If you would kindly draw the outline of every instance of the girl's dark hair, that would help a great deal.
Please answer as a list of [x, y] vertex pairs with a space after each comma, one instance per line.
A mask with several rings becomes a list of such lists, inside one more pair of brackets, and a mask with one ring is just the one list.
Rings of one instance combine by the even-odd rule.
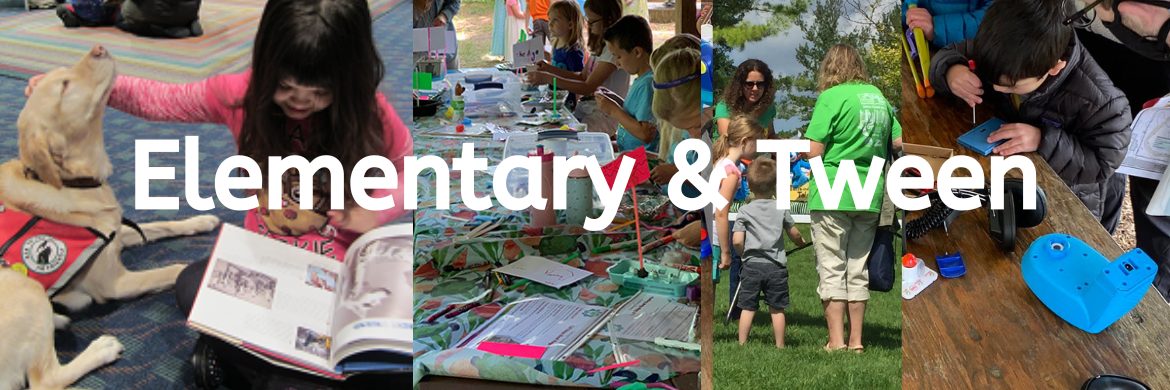
[[[598, 15], [602, 19], [598, 22], [604, 27], [603, 31], [618, 21], [623, 15], [623, 2], [620, 0], [587, 0], [582, 7]], [[595, 56], [599, 56], [604, 48], [605, 44], [602, 35], [593, 33], [590, 22], [597, 22], [599, 21], [587, 21], [586, 30], [588, 33], [588, 46], [591, 54]]]
[[[739, 65], [728, 84], [724, 89], [723, 98], [731, 113], [743, 113], [758, 118], [770, 107], [775, 103], [776, 88], [772, 72], [765, 62], [755, 59], [749, 59]], [[761, 98], [755, 103], [749, 102], [743, 91], [744, 84], [751, 71], [757, 71], [763, 75], [764, 89]]]
[[[268, 183], [266, 164], [269, 156], [301, 155], [310, 160], [321, 155], [331, 155], [341, 162], [346, 178], [360, 159], [370, 155], [384, 155], [384, 142], [380, 108], [376, 100], [377, 88], [385, 72], [383, 63], [373, 42], [371, 14], [366, 0], [269, 0], [265, 6], [254, 43], [251, 78], [242, 103], [244, 120], [238, 141], [238, 154], [253, 158], [264, 170], [263, 183]], [[312, 117], [312, 130], [301, 141], [305, 151], [296, 151], [286, 131], [286, 116], [273, 99], [280, 84], [288, 79], [300, 86], [324, 88], [333, 96], [332, 104]], [[347, 205], [354, 201], [346, 179], [344, 192]]]

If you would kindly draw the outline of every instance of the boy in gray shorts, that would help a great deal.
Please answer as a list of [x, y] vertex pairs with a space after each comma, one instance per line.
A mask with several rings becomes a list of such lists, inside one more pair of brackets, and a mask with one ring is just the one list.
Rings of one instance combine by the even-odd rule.
[[741, 345], [746, 343], [754, 315], [759, 308], [759, 294], [763, 293], [765, 301], [770, 308], [777, 348], [784, 348], [785, 319], [784, 312], [789, 303], [787, 259], [784, 250], [785, 246], [782, 234], [786, 233], [797, 246], [804, 246], [805, 242], [787, 210], [777, 210], [776, 205], [776, 162], [768, 158], [759, 158], [752, 163], [747, 173], [748, 187], [756, 199], [739, 209], [737, 219], [732, 230], [732, 244], [741, 255], [743, 267], [740, 272], [740, 293], [736, 304], [742, 311], [739, 321], [738, 338]]

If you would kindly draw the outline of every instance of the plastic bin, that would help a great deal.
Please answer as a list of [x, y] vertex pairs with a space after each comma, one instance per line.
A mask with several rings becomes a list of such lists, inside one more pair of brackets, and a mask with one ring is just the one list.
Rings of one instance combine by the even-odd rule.
[[[646, 270], [652, 274], [659, 272], [660, 276], [656, 279], [646, 278], [639, 278], [630, 271], [636, 272], [639, 267], [637, 261], [627, 260], [622, 260], [606, 269], [612, 282], [618, 285], [640, 290], [647, 292], [676, 298], [685, 296], [687, 287], [698, 281], [699, 275], [694, 273], [680, 270], [675, 268], [649, 263], [644, 264]], [[662, 277], [662, 272], [671, 276], [678, 275], [677, 277]]]
[[[586, 156], [595, 156], [600, 166], [614, 161], [614, 151], [608, 135], [603, 133], [580, 133], [570, 130], [547, 130], [537, 133], [514, 134], [508, 137], [505, 143], [503, 158], [515, 156], [525, 156], [536, 148], [538, 144], [543, 145], [545, 149], [552, 152], [556, 156], [563, 156], [567, 158], [577, 155]], [[513, 169], [508, 175], [505, 182], [508, 189], [514, 197], [522, 197], [528, 195], [528, 172], [523, 169]], [[594, 206], [599, 208], [600, 200], [595, 191], [594, 198]]]

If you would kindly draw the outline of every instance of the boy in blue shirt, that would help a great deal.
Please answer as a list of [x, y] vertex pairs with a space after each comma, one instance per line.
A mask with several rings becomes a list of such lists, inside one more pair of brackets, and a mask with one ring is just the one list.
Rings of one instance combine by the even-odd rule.
[[[902, 6], [904, 22], [909, 29], [921, 28], [925, 39], [930, 42], [936, 47], [943, 47], [967, 39], [974, 37], [985, 12], [993, 0], [904, 0]], [[914, 10], [908, 7], [912, 4], [918, 6]]]
[[618, 121], [620, 125], [616, 135], [618, 151], [629, 151], [644, 146], [648, 152], [657, 153], [660, 139], [652, 107], [654, 90], [652, 69], [650, 59], [653, 49], [653, 38], [649, 23], [643, 17], [627, 14], [604, 31], [603, 39], [609, 52], [613, 54], [617, 66], [631, 75], [637, 75], [624, 101], [615, 93], [601, 87], [595, 95], [600, 110]]

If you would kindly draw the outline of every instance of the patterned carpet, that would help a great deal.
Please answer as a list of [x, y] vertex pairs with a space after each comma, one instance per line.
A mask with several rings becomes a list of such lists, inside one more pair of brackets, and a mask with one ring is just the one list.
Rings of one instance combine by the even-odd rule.
[[[67, 29], [52, 10], [16, 14], [0, 19], [0, 75], [24, 78], [63, 66], [70, 66], [86, 51], [96, 43], [101, 43], [120, 60], [119, 71], [123, 74], [176, 83], [200, 80], [215, 74], [239, 72], [247, 67], [253, 40], [265, 2], [261, 0], [209, 0], [202, 3], [200, 19], [205, 35], [196, 38], [180, 39], [152, 39], [135, 36], [113, 27]], [[370, 0], [373, 15], [380, 18], [399, 0]]]
[[[114, 335], [127, 348], [120, 360], [85, 377], [74, 386], [94, 390], [114, 390], [145, 389], [154, 390], [195, 389], [192, 380], [192, 369], [188, 361], [197, 334], [187, 328], [176, 307], [173, 293], [168, 291], [134, 300], [93, 306], [71, 316], [74, 321], [69, 329], [56, 334], [56, 345], [62, 361], [69, 362], [93, 340], [104, 334]], [[151, 123], [109, 108], [104, 119], [105, 142], [116, 171], [110, 182], [122, 201], [126, 216], [140, 223], [190, 217], [200, 214], [183, 202], [180, 210], [156, 211], [134, 209], [134, 140], [139, 139], [181, 139], [186, 135], [200, 135], [201, 195], [213, 194], [214, 167], [235, 152], [234, 140], [226, 129], [216, 125]], [[395, 38], [409, 35], [409, 6], [401, 1], [385, 10], [386, 14], [374, 23], [376, 39], [387, 65], [387, 74], [381, 88], [399, 113], [410, 111], [409, 84], [391, 80], [407, 80], [411, 65], [409, 56], [390, 54], [406, 52], [407, 41]], [[185, 264], [207, 257], [211, 252], [217, 232], [194, 237], [167, 240], [128, 250], [122, 254], [122, 261], [132, 270], [156, 268], [171, 264]], [[0, 162], [14, 158], [17, 152], [17, 133], [15, 122], [25, 102], [23, 91], [26, 80], [0, 77]], [[152, 181], [151, 195], [181, 196], [183, 192], [184, 164], [181, 153], [152, 155], [151, 166], [176, 166], [176, 181]], [[226, 222], [242, 226], [244, 213], [218, 207], [212, 211]], [[26, 14], [22, 8], [0, 8], [0, 21]], [[35, 11], [39, 14], [52, 16], [52, 11]], [[411, 115], [401, 115], [408, 121]]]

